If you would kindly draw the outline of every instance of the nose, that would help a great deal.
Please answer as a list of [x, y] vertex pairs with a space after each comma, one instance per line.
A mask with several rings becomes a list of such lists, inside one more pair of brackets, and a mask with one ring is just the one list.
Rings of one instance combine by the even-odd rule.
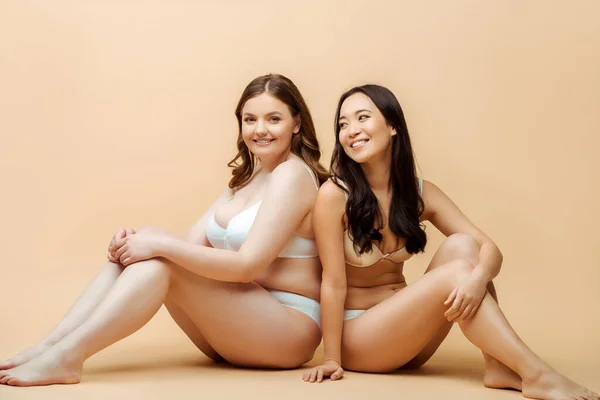
[[360, 133], [361, 131], [360, 126], [359, 128], [358, 123], [350, 122], [349, 123], [348, 130], [350, 137], [354, 137]]
[[255, 130], [255, 134], [256, 134], [259, 136], [265, 136], [267, 133], [266, 123], [263, 120], [259, 119], [256, 124]]

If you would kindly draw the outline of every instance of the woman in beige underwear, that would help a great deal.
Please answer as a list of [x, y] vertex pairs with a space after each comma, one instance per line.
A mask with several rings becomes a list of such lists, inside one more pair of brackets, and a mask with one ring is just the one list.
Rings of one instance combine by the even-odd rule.
[[[322, 323], [325, 351], [324, 364], [305, 371], [302, 378], [309, 382], [321, 382], [325, 376], [335, 381], [343, 377], [343, 369], [366, 372], [386, 372], [401, 368], [417, 368], [431, 358], [455, 321], [469, 340], [483, 351], [485, 360], [484, 385], [493, 388], [510, 388], [520, 390], [525, 397], [541, 399], [599, 399], [598, 395], [582, 387], [556, 372], [531, 351], [512, 329], [499, 307], [492, 279], [499, 273], [503, 256], [493, 241], [467, 219], [450, 199], [435, 184], [416, 178], [414, 159], [406, 123], [399, 102], [388, 89], [375, 85], [365, 85], [346, 92], [339, 101], [336, 116], [336, 142], [332, 159], [333, 178], [321, 186], [313, 213], [313, 223], [323, 269], [323, 279], [321, 291]], [[423, 221], [429, 221], [447, 237], [435, 254], [424, 276], [407, 286], [403, 274], [404, 262], [425, 249], [426, 236], [422, 226]]]
[[279, 75], [266, 75], [253, 80], [244, 90], [236, 110], [239, 127], [237, 145], [238, 153], [231, 163], [233, 174], [228, 187], [190, 230], [186, 238], [176, 237], [158, 228], [120, 229], [109, 244], [108, 261], [55, 329], [33, 347], [0, 364], [0, 384], [25, 386], [80, 382], [83, 361], [107, 346], [133, 333], [147, 323], [163, 304], [179, 326], [199, 349], [210, 358], [246, 367], [294, 368], [310, 360], [321, 339], [318, 304], [321, 267], [312, 231], [311, 214], [319, 185], [329, 176], [319, 162], [320, 152], [311, 115], [299, 91], [289, 79]]

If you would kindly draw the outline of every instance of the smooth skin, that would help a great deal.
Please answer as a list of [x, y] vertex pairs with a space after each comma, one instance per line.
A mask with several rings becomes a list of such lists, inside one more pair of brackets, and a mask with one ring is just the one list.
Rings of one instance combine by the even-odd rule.
[[[491, 239], [475, 226], [443, 192], [431, 182], [424, 181], [423, 188], [424, 211], [420, 221], [428, 221], [447, 237], [435, 254], [425, 274], [410, 285], [405, 284], [402, 266], [385, 259], [368, 268], [358, 268], [344, 263], [343, 236], [347, 226], [345, 211], [346, 199], [343, 191], [329, 180], [321, 187], [313, 213], [314, 228], [323, 269], [321, 296], [325, 363], [304, 372], [303, 379], [308, 382], [321, 382], [326, 376], [335, 381], [341, 379], [345, 368], [353, 371], [382, 373], [401, 368], [415, 368], [423, 364], [432, 356], [455, 321], [469, 340], [483, 351], [486, 362], [483, 384], [492, 388], [509, 388], [521, 390], [525, 397], [540, 399], [600, 399], [597, 395], [559, 374], [530, 350], [511, 327], [498, 305], [492, 280], [499, 273], [502, 261], [501, 252]], [[366, 178], [382, 207], [384, 220], [388, 219], [391, 197], [389, 183], [391, 156], [391, 139], [396, 133], [369, 97], [360, 92], [347, 98], [341, 108], [339, 139], [346, 153], [356, 162], [360, 163]], [[383, 238], [380, 248], [383, 254], [393, 251], [405, 245], [405, 238], [396, 238], [387, 225], [381, 231]], [[367, 309], [355, 319], [343, 320], [344, 309]]]
[[[79, 382], [84, 361], [97, 352], [136, 331], [148, 322], [163, 304], [179, 326], [199, 349], [210, 358], [246, 367], [295, 368], [310, 360], [321, 339], [319, 326], [305, 314], [281, 304], [265, 289], [269, 288], [296, 293], [319, 300], [320, 268], [319, 258], [285, 259], [276, 257], [294, 233], [312, 237], [311, 212], [317, 192], [311, 176], [299, 158], [291, 153], [291, 139], [299, 130], [299, 121], [292, 117], [287, 105], [265, 92], [248, 100], [243, 109], [242, 135], [247, 146], [262, 162], [247, 185], [235, 192], [227, 189], [190, 230], [186, 238], [179, 238], [157, 228], [119, 229], [109, 246], [109, 260], [55, 329], [32, 348], [0, 364], [0, 383], [15, 386], [28, 386]], [[261, 205], [248, 237], [238, 252], [212, 248], [205, 235], [206, 222], [215, 211], [215, 221], [224, 228], [235, 215], [261, 201]]]

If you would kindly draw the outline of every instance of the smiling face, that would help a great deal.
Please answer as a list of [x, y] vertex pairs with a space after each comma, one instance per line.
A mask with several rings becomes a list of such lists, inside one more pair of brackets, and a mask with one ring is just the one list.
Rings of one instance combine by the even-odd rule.
[[288, 106], [280, 100], [266, 92], [251, 98], [245, 103], [242, 109], [242, 114], [241, 131], [244, 142], [250, 151], [252, 153], [260, 159], [278, 157], [288, 153], [291, 148], [292, 136], [300, 131], [300, 125], [298, 119], [293, 117]]
[[385, 154], [391, 149], [392, 136], [396, 135], [396, 130], [389, 125], [385, 118], [370, 98], [366, 95], [362, 93], [355, 93], [347, 98], [343, 103], [340, 109], [338, 124], [338, 139], [345, 152], [351, 159], [360, 164], [368, 162]]

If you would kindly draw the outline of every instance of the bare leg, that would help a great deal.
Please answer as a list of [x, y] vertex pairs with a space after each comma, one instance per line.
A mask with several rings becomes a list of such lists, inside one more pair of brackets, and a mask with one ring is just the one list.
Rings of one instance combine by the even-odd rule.
[[224, 360], [210, 345], [204, 337], [198, 327], [176, 303], [168, 299], [165, 302], [165, 306], [171, 316], [183, 332], [187, 335], [197, 348], [214, 361], [222, 361]]
[[[477, 265], [479, 257], [479, 246], [475, 239], [468, 235], [462, 234], [454, 234], [446, 239], [435, 254], [428, 267], [425, 273], [427, 273], [442, 265], [454, 260], [464, 260], [468, 261], [473, 265]], [[508, 388], [521, 390], [522, 386], [521, 378], [513, 371], [500, 362], [484, 352], [482, 352], [485, 360], [485, 369], [483, 381], [486, 387], [495, 388]], [[440, 329], [426, 346], [412, 359], [400, 368], [405, 369], [413, 369], [418, 368], [427, 362], [437, 350], [450, 331], [453, 324], [452, 322], [445, 322]], [[494, 284], [490, 282], [487, 287], [490, 294], [495, 301], [499, 302]]]
[[[514, 389], [522, 391], [522, 379], [517, 373], [493, 357], [482, 351], [485, 361], [485, 367], [483, 381], [484, 385], [489, 388], [504, 389]], [[493, 282], [490, 282], [487, 287], [490, 295], [498, 305], [498, 299], [496, 290]]]
[[59, 383], [74, 383], [79, 382], [83, 363], [87, 358], [111, 344], [131, 334], [142, 326], [154, 315], [166, 298], [170, 284], [169, 300], [174, 301], [196, 326], [202, 326], [207, 341], [227, 360], [240, 365], [287, 368], [296, 367], [309, 360], [320, 341], [320, 332], [315, 322], [300, 312], [283, 306], [265, 290], [256, 284], [236, 284], [213, 281], [200, 277], [178, 267], [154, 259], [128, 266], [106, 297], [86, 321], [49, 350], [23, 365], [0, 373], [0, 383], [21, 386], [41, 385]]
[[[360, 316], [345, 323], [343, 342], [343, 357], [347, 369], [360, 371], [379, 372], [391, 371], [406, 363], [417, 355], [438, 332], [445, 323], [444, 313], [447, 308], [442, 304], [458, 282], [471, 273], [473, 266], [463, 261], [457, 260], [441, 266], [425, 275], [390, 298], [368, 310]], [[585, 399], [600, 399], [597, 395], [569, 380], [552, 369], [526, 346], [511, 327], [496, 303], [488, 292], [484, 298], [478, 312], [472, 319], [458, 323], [467, 338], [479, 348], [519, 374], [523, 380], [523, 396], [532, 398], [553, 400], [566, 398]]]
[[268, 368], [295, 368], [310, 360], [321, 341], [321, 332], [316, 322], [301, 312], [281, 304], [262, 287], [254, 283], [233, 283], [210, 280], [194, 274], [180, 267], [172, 265], [173, 277], [169, 299], [173, 300], [199, 328], [204, 338], [220, 356], [229, 362], [240, 366]]
[[590, 391], [558, 373], [542, 360], [523, 342], [510, 325], [496, 302], [487, 294], [482, 302], [482, 306], [475, 317], [469, 320], [459, 322], [460, 327], [467, 338], [474, 344], [517, 373], [522, 379], [522, 392], [525, 397], [537, 399], [600, 399], [599, 395]]
[[122, 265], [109, 262], [108, 261], [93, 280], [89, 284], [68, 312], [52, 331], [38, 342], [37, 344], [5, 361], [0, 362], [0, 370], [5, 370], [13, 368], [30, 360], [47, 350], [79, 326], [91, 315], [94, 310], [110, 290], [124, 269]]
[[[124, 270], [121, 264], [107, 262], [96, 276], [88, 285], [71, 308], [53, 330], [32, 347], [20, 353], [5, 361], [0, 362], [0, 371], [14, 368], [36, 357], [49, 349], [82, 324], [93, 312], [108, 293]], [[194, 324], [174, 302], [166, 302], [165, 306], [176, 323], [200, 350], [211, 359], [217, 361], [222, 359], [208, 344]]]
[[[130, 266], [123, 271], [106, 296], [87, 319], [83, 323], [48, 350], [37, 357], [15, 368], [0, 372], [0, 383], [21, 386], [32, 384], [42, 385], [54, 383], [77, 383], [80, 379], [83, 360], [99, 350], [98, 345], [105, 342], [109, 344], [121, 339], [143, 326], [158, 310], [166, 294], [169, 282], [167, 269], [155, 268], [156, 264], [139, 263]], [[86, 352], [75, 352], [70, 350], [78, 346], [85, 347]]]

